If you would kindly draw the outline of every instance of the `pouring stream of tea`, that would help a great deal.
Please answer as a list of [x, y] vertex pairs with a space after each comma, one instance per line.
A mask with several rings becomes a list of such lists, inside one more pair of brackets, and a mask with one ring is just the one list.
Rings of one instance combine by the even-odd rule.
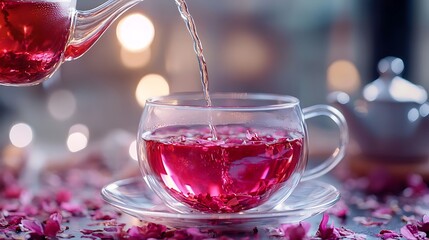
[[[203, 89], [204, 98], [208, 107], [212, 106], [212, 104], [209, 93], [209, 80], [208, 73], [207, 64], [204, 57], [202, 44], [197, 32], [196, 26], [193, 18], [190, 13], [185, 0], [175, 0], [176, 3], [181, 16], [184, 21], [191, 36], [193, 41], [194, 46], [194, 50], [197, 56], [199, 67], [201, 77], [201, 81]], [[217, 135], [215, 127], [212, 123], [212, 118], [210, 114], [209, 126], [211, 130], [213, 140], [217, 140]]]

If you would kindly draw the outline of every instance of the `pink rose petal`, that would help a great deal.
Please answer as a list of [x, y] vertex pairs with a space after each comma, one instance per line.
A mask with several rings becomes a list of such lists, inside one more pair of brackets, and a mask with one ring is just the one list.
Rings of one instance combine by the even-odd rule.
[[55, 237], [61, 230], [62, 215], [58, 213], [53, 213], [55, 214], [50, 215], [49, 219], [46, 222], [44, 226], [44, 231], [46, 236], [51, 237]]
[[419, 222], [418, 225], [418, 229], [423, 232], [425, 232], [429, 237], [429, 215], [424, 215], [422, 218], [422, 222]]
[[31, 220], [23, 219], [21, 222], [22, 226], [27, 229], [32, 233], [34, 233], [40, 236], [43, 236], [44, 234], [44, 230], [42, 225], [39, 221], [35, 220]]
[[399, 239], [400, 237], [400, 235], [394, 231], [390, 230], [381, 230], [379, 234], [377, 234], [377, 238], [378, 237], [384, 240], [391, 239]]
[[60, 206], [61, 209], [70, 213], [74, 216], [82, 216], [84, 211], [83, 207], [79, 204], [70, 202], [62, 202]]
[[367, 236], [363, 234], [359, 234], [354, 232], [353, 231], [343, 227], [339, 228], [337, 228], [339, 234], [342, 238], [358, 240], [363, 240], [367, 239]]
[[309, 223], [305, 222], [301, 222], [297, 224], [282, 224], [280, 227], [281, 231], [283, 232], [283, 236], [284, 236], [289, 239], [305, 239], [307, 236], [308, 232], [310, 228], [311, 227]]
[[79, 231], [81, 232], [81, 233], [85, 235], [89, 235], [97, 232], [101, 232], [104, 230], [96, 229], [95, 230], [89, 229], [83, 229]]
[[112, 220], [118, 218], [118, 213], [111, 211], [105, 211], [97, 210], [92, 217], [92, 219], [97, 220]]
[[395, 212], [392, 208], [388, 207], [381, 207], [372, 212], [372, 216], [378, 218], [389, 220], [392, 218], [395, 213]]
[[153, 223], [150, 223], [146, 226], [141, 226], [143, 227], [135, 226], [131, 227], [127, 232], [130, 237], [138, 239], [146, 239], [153, 238], [157, 239], [162, 238], [163, 234], [165, 233], [167, 229], [166, 226], [161, 225]]
[[425, 239], [426, 235], [425, 233], [418, 230], [417, 226], [409, 224], [407, 224], [400, 229], [400, 231], [404, 238], [405, 238], [408, 240], [416, 240]]
[[334, 226], [332, 222], [331, 226], [329, 226], [327, 225], [329, 220], [329, 215], [326, 213], [324, 213], [321, 221], [319, 225], [318, 232], [317, 230], [316, 236], [321, 238], [324, 239], [338, 239], [340, 236], [337, 229]]

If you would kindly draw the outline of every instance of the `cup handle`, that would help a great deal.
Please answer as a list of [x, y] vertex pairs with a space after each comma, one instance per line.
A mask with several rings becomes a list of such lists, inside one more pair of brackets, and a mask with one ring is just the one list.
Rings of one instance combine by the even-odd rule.
[[304, 116], [304, 120], [315, 117], [320, 116], [327, 116], [337, 124], [340, 133], [339, 138], [339, 145], [334, 151], [331, 156], [315, 167], [310, 169], [306, 169], [300, 181], [305, 181], [313, 179], [321, 176], [325, 174], [334, 168], [343, 158], [345, 156], [346, 148], [349, 139], [348, 130], [347, 124], [343, 115], [336, 108], [326, 105], [315, 105], [310, 107], [304, 108], [302, 111]]

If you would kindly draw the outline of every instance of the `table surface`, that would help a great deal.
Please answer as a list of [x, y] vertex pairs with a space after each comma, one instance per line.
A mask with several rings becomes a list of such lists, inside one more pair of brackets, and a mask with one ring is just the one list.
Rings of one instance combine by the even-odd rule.
[[[196, 239], [213, 238], [224, 238], [264, 239], [281, 238], [288, 239], [289, 229], [298, 228], [299, 223], [287, 223], [269, 228], [256, 226], [248, 231], [234, 232], [227, 232], [192, 229], [170, 229], [163, 226], [146, 223], [120, 212], [116, 209], [103, 202], [99, 193], [102, 186], [112, 181], [112, 174], [89, 165], [84, 168], [79, 167], [57, 172], [42, 172], [37, 180], [30, 186], [21, 180], [22, 173], [6, 168], [0, 169], [0, 239], [22, 239], [30, 235], [34, 238], [49, 234], [64, 239], [125, 239], [131, 233], [141, 237], [148, 236], [158, 238], [166, 237], [187, 239], [192, 236]], [[336, 237], [351, 239], [380, 239], [379, 233], [386, 229], [398, 233], [398, 238], [407, 236], [400, 235], [407, 226], [418, 226], [422, 227], [424, 214], [429, 214], [429, 188], [421, 176], [410, 173], [404, 178], [400, 179], [377, 169], [362, 176], [355, 176], [346, 165], [341, 165], [333, 172], [319, 179], [333, 185], [339, 189], [342, 195], [341, 200], [332, 208], [322, 214], [304, 220], [302, 226], [311, 226], [305, 234], [307, 238], [317, 237], [326, 238], [317, 233], [322, 220], [329, 217], [329, 222], [324, 228], [332, 228], [341, 234]], [[429, 219], [425, 228], [417, 235], [422, 233], [429, 230]], [[59, 222], [55, 214], [59, 214], [62, 218]], [[55, 226], [55, 222], [59, 223], [59, 230]], [[37, 226], [41, 226], [41, 230], [37, 230]]]

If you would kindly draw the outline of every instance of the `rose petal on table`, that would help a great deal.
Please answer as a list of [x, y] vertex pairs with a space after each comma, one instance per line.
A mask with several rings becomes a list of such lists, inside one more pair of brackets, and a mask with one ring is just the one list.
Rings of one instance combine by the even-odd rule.
[[378, 208], [371, 213], [372, 216], [378, 218], [382, 219], [389, 220], [392, 218], [395, 213], [395, 211], [390, 207], [381, 207], [379, 208]]
[[70, 213], [74, 216], [82, 216], [84, 211], [84, 207], [81, 205], [77, 203], [67, 202], [63, 202], [60, 207], [61, 209]]
[[103, 230], [99, 229], [94, 229], [96, 230], [90, 229], [81, 229], [80, 232], [85, 235], [89, 235], [93, 233], [100, 232], [104, 231]]
[[333, 223], [329, 226], [327, 225], [329, 221], [329, 215], [326, 213], [324, 213], [318, 229], [316, 233], [316, 236], [321, 238], [324, 239], [339, 239], [340, 237], [340, 235], [337, 229], [335, 228]]
[[44, 230], [42, 225], [39, 221], [35, 220], [30, 220], [24, 219], [20, 221], [22, 222], [21, 223], [24, 228], [28, 230], [32, 233], [34, 233], [40, 236], [43, 236], [44, 234]]
[[346, 239], [363, 240], [367, 239], [368, 237], [364, 234], [360, 234], [353, 231], [344, 227], [339, 227], [341, 228], [337, 228], [337, 230], [341, 237]]
[[51, 237], [55, 237], [61, 230], [62, 215], [59, 213], [53, 213], [45, 223], [44, 228], [44, 232], [46, 236]]
[[92, 216], [92, 219], [95, 220], [113, 220], [118, 218], [119, 216], [120, 215], [116, 212], [112, 211], [106, 211], [96, 210]]
[[4, 227], [8, 226], [9, 223], [8, 222], [4, 216], [2, 212], [0, 212], [0, 227]]
[[280, 227], [286, 237], [290, 239], [305, 239], [311, 226], [309, 223], [305, 222], [301, 222], [299, 223], [294, 225], [286, 224], [282, 224], [281, 227]]
[[408, 240], [416, 240], [425, 239], [426, 235], [426, 233], [419, 231], [416, 225], [408, 224], [407, 224], [400, 229], [400, 231], [404, 238], [405, 238]]
[[429, 236], [429, 215], [424, 215], [422, 218], [422, 222], [418, 222], [418, 230], [426, 233], [427, 236]]
[[311, 226], [311, 224], [307, 222], [300, 222], [298, 223], [288, 223], [282, 224], [277, 228], [274, 229], [270, 229], [269, 235], [275, 237], [283, 237], [287, 239], [304, 239], [306, 238]]
[[401, 237], [400, 234], [392, 230], [381, 230], [379, 234], [377, 234], [377, 238], [378, 237], [384, 240], [391, 239], [399, 239]]
[[163, 225], [152, 223], [147, 224], [149, 225], [143, 226], [132, 226], [127, 232], [129, 237], [133, 238], [134, 239], [148, 239], [153, 238], [158, 239], [163, 238], [163, 234], [167, 231], [167, 227]]

